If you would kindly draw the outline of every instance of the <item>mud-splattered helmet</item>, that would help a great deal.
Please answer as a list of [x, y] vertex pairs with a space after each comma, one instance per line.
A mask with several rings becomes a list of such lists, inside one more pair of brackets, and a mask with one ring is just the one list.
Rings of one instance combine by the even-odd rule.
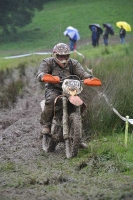
[[55, 61], [62, 67], [64, 67], [67, 63], [69, 59], [70, 55], [70, 50], [67, 44], [62, 43], [58, 43], [53, 49], [53, 53]]

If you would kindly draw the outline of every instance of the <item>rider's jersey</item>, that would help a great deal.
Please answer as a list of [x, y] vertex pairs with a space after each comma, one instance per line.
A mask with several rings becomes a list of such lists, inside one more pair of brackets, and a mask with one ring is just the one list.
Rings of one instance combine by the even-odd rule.
[[[59, 76], [60, 78], [61, 79], [71, 75], [76, 75], [82, 80], [91, 77], [91, 75], [87, 73], [78, 61], [74, 59], [69, 59], [67, 64], [64, 68], [59, 65], [54, 59], [55, 58], [51, 57], [43, 60], [42, 61], [39, 68], [37, 75], [38, 80], [41, 81], [41, 78], [46, 74], [50, 74], [54, 76]], [[61, 88], [61, 83], [56, 84], [46, 83], [46, 86], [49, 88]]]

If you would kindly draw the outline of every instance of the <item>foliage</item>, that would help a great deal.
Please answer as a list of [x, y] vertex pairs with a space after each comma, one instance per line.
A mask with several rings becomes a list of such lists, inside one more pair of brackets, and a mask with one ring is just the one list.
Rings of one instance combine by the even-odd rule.
[[[112, 163], [109, 161], [113, 161], [119, 172], [119, 170], [122, 172], [128, 173], [128, 171], [133, 170], [133, 160], [132, 155], [131, 153], [133, 148], [132, 146], [133, 138], [132, 134], [129, 134], [128, 139], [128, 147], [124, 146], [124, 133], [118, 133], [120, 134], [112, 133], [106, 137], [100, 136], [101, 137], [96, 137], [89, 142], [89, 151], [87, 150], [83, 150], [79, 152], [79, 157], [75, 159], [75, 160], [79, 161], [82, 157], [82, 161], [83, 159], [86, 163], [88, 159], [94, 158], [98, 163], [107, 161], [110, 165]], [[108, 167], [107, 163], [106, 162], [107, 167]], [[105, 171], [107, 168], [106, 169], [104, 167]]]
[[17, 101], [18, 96], [21, 96], [22, 98], [22, 90], [24, 86], [25, 68], [25, 64], [19, 64], [18, 67], [18, 76], [17, 74], [15, 78], [13, 74], [13, 69], [10, 69], [6, 68], [6, 70], [1, 70], [0, 73], [0, 83], [2, 87], [0, 89], [0, 108], [8, 108], [14, 106], [14, 105]]
[[[123, 45], [125, 46], [117, 45], [112, 47], [108, 47], [109, 54], [103, 54], [103, 49], [102, 47], [95, 50], [95, 49], [87, 53], [85, 49], [82, 51], [86, 58], [84, 64], [86, 69], [92, 69], [93, 75], [100, 78], [102, 82], [102, 87], [98, 88], [89, 88], [85, 87], [84, 98], [88, 107], [88, 111], [85, 115], [84, 126], [84, 131], [88, 136], [88, 129], [90, 135], [108, 134], [111, 131], [115, 132], [124, 131], [125, 125], [124, 121], [117, 116], [113, 111], [113, 107], [125, 118], [127, 114], [131, 120], [133, 117], [133, 100], [132, 102], [133, 97], [132, 78], [133, 74], [132, 63], [133, 63], [132, 52], [133, 52], [132, 43], [129, 45]], [[131, 132], [131, 125], [130, 130]], [[92, 59], [87, 59], [90, 58]]]
[[41, 61], [44, 58], [48, 56], [46, 55], [31, 55], [33, 56], [19, 58], [11, 59], [0, 59], [0, 70], [11, 69], [15, 68], [15, 67], [22, 68], [25, 66], [26, 67], [28, 65], [32, 65], [33, 67], [38, 65]]
[[19, 1], [19, 2], [15, 0], [11, 1], [7, 0], [1, 0], [0, 5], [0, 25], [3, 29], [5, 35], [6, 34], [10, 32], [8, 31], [14, 32], [15, 34], [17, 26], [18, 27], [22, 27], [32, 22], [32, 19], [34, 16], [35, 9], [42, 10], [43, 8], [43, 4], [47, 1], [41, 0], [33, 0], [31, 1], [27, 0]]

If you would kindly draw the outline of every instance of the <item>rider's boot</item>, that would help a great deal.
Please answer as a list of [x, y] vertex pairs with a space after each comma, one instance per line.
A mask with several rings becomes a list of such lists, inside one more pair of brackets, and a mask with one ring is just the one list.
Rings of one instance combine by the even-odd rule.
[[41, 132], [40, 139], [42, 139], [43, 135], [47, 135], [47, 136], [51, 137], [51, 130], [49, 125], [43, 125], [42, 131]]

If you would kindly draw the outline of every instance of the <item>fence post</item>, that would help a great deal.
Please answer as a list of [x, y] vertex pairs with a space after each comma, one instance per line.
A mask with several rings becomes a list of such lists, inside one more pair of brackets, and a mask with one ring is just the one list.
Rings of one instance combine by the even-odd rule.
[[125, 129], [125, 145], [127, 148], [128, 135], [128, 127], [129, 123], [128, 122], [129, 116], [126, 116]]

